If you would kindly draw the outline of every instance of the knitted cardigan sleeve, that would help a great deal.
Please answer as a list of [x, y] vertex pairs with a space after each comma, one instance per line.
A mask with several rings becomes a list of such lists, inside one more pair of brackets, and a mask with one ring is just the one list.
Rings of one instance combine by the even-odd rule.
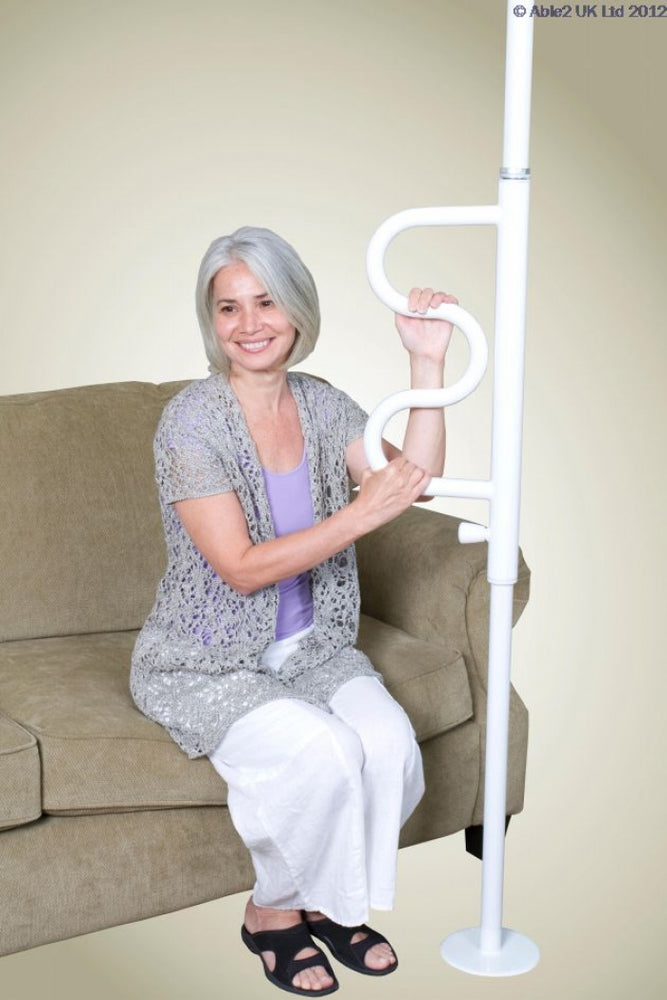
[[345, 438], [345, 447], [363, 435], [366, 424], [369, 418], [368, 413], [354, 400], [342, 390], [337, 389], [336, 393], [339, 399], [339, 404], [341, 408]]
[[154, 438], [155, 476], [162, 500], [167, 504], [182, 499], [202, 497], [231, 491], [235, 488], [225, 468], [223, 441], [221, 437], [217, 442], [211, 433], [211, 418], [201, 400], [186, 392], [174, 397], [165, 407]]

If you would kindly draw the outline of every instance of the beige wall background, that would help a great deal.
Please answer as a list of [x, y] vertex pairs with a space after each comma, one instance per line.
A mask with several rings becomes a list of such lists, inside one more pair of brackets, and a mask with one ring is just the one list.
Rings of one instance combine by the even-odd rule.
[[[382, 219], [406, 206], [495, 202], [502, 145], [505, 7], [501, 0], [298, 0], [192, 1], [2, 0], [0, 4], [2, 284], [0, 393], [13, 393], [120, 380], [164, 381], [207, 374], [192, 302], [197, 266], [211, 239], [246, 223], [272, 227], [294, 243], [317, 278], [324, 316], [322, 340], [303, 368], [326, 376], [368, 407], [407, 384], [408, 365], [389, 314], [366, 285], [364, 255], [369, 238]], [[460, 998], [662, 998], [667, 984], [665, 961], [665, 671], [659, 624], [664, 614], [665, 372], [664, 282], [667, 151], [665, 133], [667, 18], [632, 18], [626, 2], [622, 18], [565, 18], [542, 18], [535, 23], [530, 264], [521, 541], [533, 574], [532, 601], [515, 631], [514, 680], [532, 714], [525, 812], [513, 822], [507, 844], [505, 923], [535, 938], [543, 954], [536, 971], [513, 980], [482, 980], [453, 971], [438, 956], [441, 938], [478, 920], [479, 869], [457, 836], [400, 852], [398, 909], [374, 921], [396, 944], [402, 968], [384, 981], [341, 975], [342, 991], [351, 998], [455, 995]], [[238, 938], [244, 896], [9, 956], [0, 962], [0, 989], [5, 998], [106, 998], [276, 997]], [[454, 292], [493, 338], [494, 238], [488, 231], [406, 233], [388, 253], [389, 274], [399, 288], [430, 283]], [[488, 475], [491, 373], [474, 397], [447, 411], [450, 476]], [[485, 521], [486, 504], [438, 499], [439, 509]], [[451, 381], [467, 362], [463, 338], [457, 334], [450, 353]], [[400, 418], [389, 433], [400, 442]]]

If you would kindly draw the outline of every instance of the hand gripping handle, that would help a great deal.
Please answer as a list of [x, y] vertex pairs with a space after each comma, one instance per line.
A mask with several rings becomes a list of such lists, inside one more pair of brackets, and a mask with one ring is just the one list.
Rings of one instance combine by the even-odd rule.
[[[459, 401], [473, 392], [483, 377], [488, 362], [488, 348], [485, 336], [477, 320], [468, 312], [456, 304], [444, 304], [424, 314], [429, 318], [439, 318], [455, 324], [463, 333], [469, 345], [470, 357], [468, 368], [458, 382], [446, 388], [431, 390], [406, 390], [387, 397], [371, 412], [364, 434], [365, 450], [372, 469], [377, 470], [389, 464], [382, 449], [382, 433], [389, 419], [402, 409], [446, 406]], [[408, 309], [408, 299], [391, 286], [384, 270], [384, 258], [388, 245], [397, 234], [410, 228], [431, 225], [454, 225], [497, 224], [499, 217], [498, 206], [478, 206], [436, 207], [405, 210], [390, 217], [376, 231], [369, 244], [366, 260], [368, 277], [372, 288], [381, 301], [396, 313], [412, 317], [416, 315]], [[489, 484], [473, 481], [434, 477], [430, 481], [424, 495], [489, 497]]]

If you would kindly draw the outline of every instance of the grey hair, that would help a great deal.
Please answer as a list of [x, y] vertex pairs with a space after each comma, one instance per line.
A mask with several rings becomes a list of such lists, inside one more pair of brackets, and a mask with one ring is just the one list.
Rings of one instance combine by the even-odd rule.
[[265, 228], [244, 226], [227, 236], [220, 237], [212, 242], [202, 260], [199, 270], [195, 294], [197, 315], [211, 372], [229, 373], [229, 361], [218, 341], [213, 324], [212, 282], [220, 269], [232, 263], [244, 262], [262, 284], [266, 291], [296, 329], [295, 341], [289, 356], [281, 367], [286, 369], [300, 362], [312, 352], [318, 339], [320, 328], [320, 312], [317, 290], [312, 276], [293, 247], [274, 232]]

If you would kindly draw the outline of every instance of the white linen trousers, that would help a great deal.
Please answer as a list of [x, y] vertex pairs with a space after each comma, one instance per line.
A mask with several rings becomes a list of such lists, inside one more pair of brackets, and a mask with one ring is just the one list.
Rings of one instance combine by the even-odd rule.
[[[414, 730], [404, 710], [375, 677], [354, 677], [340, 687], [329, 702], [333, 715], [299, 699], [285, 698], [262, 705], [234, 722], [209, 759], [228, 786], [228, 807], [234, 825], [250, 852], [256, 876], [253, 898], [257, 906], [320, 911], [341, 925], [352, 926], [367, 922], [369, 907], [382, 910], [393, 908], [399, 831], [425, 793], [422, 761]], [[312, 627], [271, 644], [263, 655], [263, 662], [279, 673], [281, 664]]]

